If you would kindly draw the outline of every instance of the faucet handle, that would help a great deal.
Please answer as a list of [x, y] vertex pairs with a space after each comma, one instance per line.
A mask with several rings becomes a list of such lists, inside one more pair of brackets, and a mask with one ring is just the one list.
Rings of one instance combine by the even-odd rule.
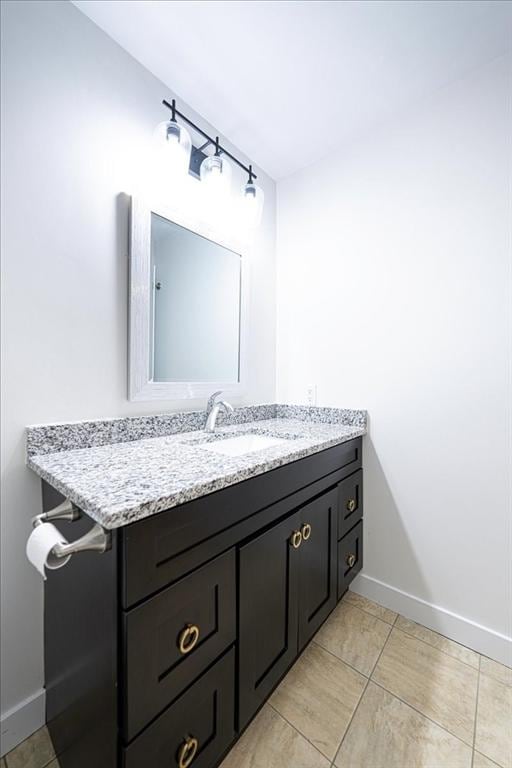
[[209, 397], [206, 408], [207, 415], [210, 412], [214, 405], [217, 397], [222, 394], [222, 390], [219, 390], [215, 392]]

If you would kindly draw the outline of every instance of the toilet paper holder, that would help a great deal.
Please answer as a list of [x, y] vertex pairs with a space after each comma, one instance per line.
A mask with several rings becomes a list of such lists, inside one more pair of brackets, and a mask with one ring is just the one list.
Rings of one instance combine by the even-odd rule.
[[[112, 538], [111, 532], [104, 529], [99, 523], [95, 523], [91, 529], [76, 541], [67, 543], [59, 543], [54, 546], [52, 551], [55, 557], [60, 558], [64, 558], [77, 553], [85, 551], [105, 552], [111, 548]], [[32, 520], [32, 524], [34, 528], [46, 522], [50, 522], [57, 520], [75, 521], [81, 518], [82, 515], [79, 509], [67, 499], [64, 502], [53, 508], [36, 516]]]

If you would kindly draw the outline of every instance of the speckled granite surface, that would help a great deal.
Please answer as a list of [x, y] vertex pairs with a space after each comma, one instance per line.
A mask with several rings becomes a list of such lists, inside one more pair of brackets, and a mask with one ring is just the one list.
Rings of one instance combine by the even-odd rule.
[[[237, 409], [212, 436], [202, 432], [204, 413], [195, 412], [136, 418], [34, 427], [27, 428], [27, 465], [104, 527], [110, 529], [122, 526], [244, 480], [366, 433], [366, 411], [271, 404]], [[284, 443], [234, 457], [213, 453], [203, 444], [241, 434], [260, 434], [283, 438]]]

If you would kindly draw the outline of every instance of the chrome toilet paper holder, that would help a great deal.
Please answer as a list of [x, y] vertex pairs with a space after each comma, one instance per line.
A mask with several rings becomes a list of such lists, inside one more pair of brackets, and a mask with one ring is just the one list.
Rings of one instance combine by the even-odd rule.
[[[54, 546], [52, 550], [53, 555], [58, 558], [63, 558], [68, 557], [79, 552], [92, 551], [103, 553], [111, 548], [112, 540], [112, 536], [111, 532], [104, 529], [99, 523], [95, 523], [91, 529], [76, 541], [67, 543], [59, 543]], [[81, 518], [82, 515], [79, 509], [67, 499], [62, 503], [48, 511], [37, 515], [32, 520], [32, 524], [34, 528], [46, 522], [50, 522], [57, 520], [75, 521]]]

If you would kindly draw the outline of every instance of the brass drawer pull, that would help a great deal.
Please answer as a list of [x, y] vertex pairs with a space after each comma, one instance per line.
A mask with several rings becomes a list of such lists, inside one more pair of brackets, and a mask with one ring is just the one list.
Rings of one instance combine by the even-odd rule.
[[346, 505], [347, 509], [349, 512], [353, 512], [356, 508], [356, 500], [351, 498], [351, 499], [348, 500]]
[[352, 553], [350, 554], [349, 554], [346, 560], [347, 565], [351, 568], [355, 565], [356, 561], [356, 555]]
[[180, 633], [178, 640], [178, 646], [181, 653], [186, 654], [193, 650], [197, 643], [199, 638], [199, 628], [195, 625], [188, 624]]
[[301, 531], [303, 541], [307, 541], [308, 540], [311, 534], [311, 526], [309, 523], [305, 523], [307, 524], [304, 524]]
[[192, 762], [196, 754], [198, 746], [198, 742], [195, 738], [188, 736], [183, 743], [180, 748], [178, 754], [179, 764], [179, 768], [187, 768]]
[[291, 544], [293, 548], [297, 549], [301, 546], [302, 540], [302, 533], [299, 531], [294, 531], [291, 537]]

